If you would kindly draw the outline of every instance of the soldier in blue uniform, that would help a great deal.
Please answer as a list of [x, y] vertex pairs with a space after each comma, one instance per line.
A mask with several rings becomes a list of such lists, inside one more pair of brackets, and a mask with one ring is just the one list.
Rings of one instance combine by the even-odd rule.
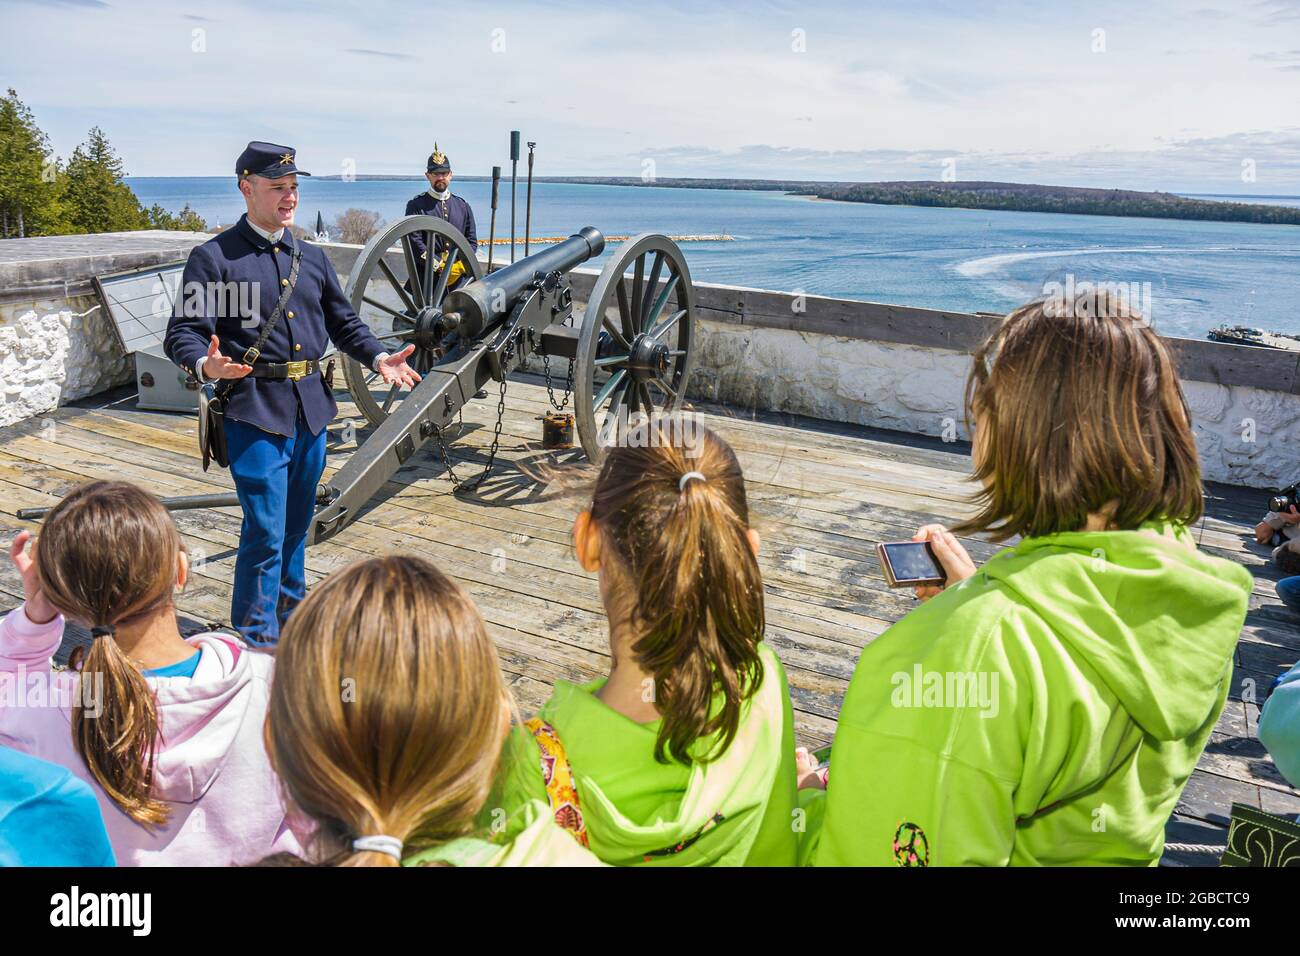
[[[474, 214], [468, 202], [460, 196], [452, 195], [450, 188], [453, 174], [449, 160], [435, 142], [433, 153], [428, 158], [426, 174], [430, 189], [415, 196], [406, 204], [405, 215], [432, 215], [443, 219], [460, 231], [476, 252], [478, 244]], [[455, 262], [448, 283], [448, 289], [453, 288], [463, 280], [466, 271], [462, 263]], [[423, 234], [412, 234], [412, 243], [417, 258], [422, 258], [427, 254]], [[441, 258], [446, 254], [445, 241], [440, 237], [435, 240], [434, 254]]]
[[236, 163], [238, 186], [248, 208], [237, 224], [191, 250], [163, 346], [169, 359], [201, 380], [234, 379], [226, 409], [226, 432], [231, 472], [244, 514], [232, 596], [231, 622], [251, 643], [274, 644], [287, 615], [305, 595], [305, 544], [325, 459], [326, 427], [338, 409], [319, 363], [329, 344], [379, 372], [385, 382], [413, 387], [421, 377], [405, 363], [414, 345], [390, 355], [351, 307], [323, 250], [303, 242], [299, 274], [285, 308], [258, 355], [251, 351], [289, 280], [292, 253], [299, 244], [290, 231], [298, 199], [298, 170], [293, 148], [251, 141]]

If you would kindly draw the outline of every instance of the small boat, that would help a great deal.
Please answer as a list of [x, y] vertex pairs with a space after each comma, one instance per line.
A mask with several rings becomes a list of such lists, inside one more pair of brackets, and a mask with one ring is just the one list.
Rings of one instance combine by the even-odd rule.
[[1265, 331], [1260, 329], [1243, 326], [1220, 326], [1210, 330], [1207, 334], [1207, 338], [1215, 342], [1300, 352], [1300, 336]]

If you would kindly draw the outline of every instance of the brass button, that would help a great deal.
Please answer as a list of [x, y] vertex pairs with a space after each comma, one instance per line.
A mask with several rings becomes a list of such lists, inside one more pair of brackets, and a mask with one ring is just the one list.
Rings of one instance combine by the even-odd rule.
[[272, 249], [273, 252], [277, 252], [278, 253], [280, 251], [278, 246], [273, 246]]
[[294, 347], [294, 351], [296, 352], [301, 350], [301, 345], [299, 344], [295, 344]]
[[295, 316], [294, 315], [293, 311], [288, 311], [287, 313], [287, 317], [291, 319]]
[[286, 279], [282, 279], [281, 282], [282, 286], [287, 286], [288, 284], [288, 280]]

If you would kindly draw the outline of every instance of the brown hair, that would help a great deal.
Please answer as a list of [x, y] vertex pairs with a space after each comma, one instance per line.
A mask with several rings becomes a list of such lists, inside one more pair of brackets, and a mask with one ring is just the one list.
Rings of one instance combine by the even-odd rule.
[[976, 353], [966, 392], [967, 420], [977, 419], [974, 479], [985, 486], [975, 499], [982, 510], [953, 529], [960, 534], [987, 530], [995, 540], [1079, 530], [1091, 513], [1114, 507], [1112, 522], [1128, 531], [1153, 518], [1192, 523], [1202, 515], [1202, 495], [1199, 464], [1188, 411], [1173, 362], [1163, 341], [1121, 296], [1103, 289], [1072, 297], [1033, 302], [1012, 311]]
[[[597, 480], [591, 504], [591, 516], [606, 545], [602, 553], [616, 555], [615, 572], [620, 592], [632, 594], [631, 623], [638, 637], [631, 647], [638, 664], [653, 676], [656, 704], [663, 718], [655, 749], [656, 759], [667, 764], [666, 752], [684, 764], [692, 761], [689, 749], [701, 737], [718, 734], [717, 747], [693, 759], [707, 761], [724, 754], [738, 731], [742, 705], [761, 685], [763, 670], [757, 649], [766, 627], [760, 569], [747, 537], [749, 515], [741, 466], [728, 443], [701, 425], [689, 444], [661, 422], [641, 431], [646, 441], [610, 449]], [[679, 486], [684, 474], [702, 472], [704, 480], [691, 479]], [[713, 699], [720, 691], [723, 705], [713, 714]]]
[[[325, 866], [396, 866], [399, 861], [384, 853], [354, 850], [351, 842], [363, 836], [388, 835], [403, 842], [405, 856], [472, 832], [475, 816], [486, 802], [509, 717], [497, 654], [475, 605], [458, 585], [428, 562], [416, 557], [392, 556], [364, 560], [328, 577], [295, 609], [280, 638], [265, 732], [269, 756], [287, 794], [297, 808], [320, 824]], [[273, 858], [265, 863], [294, 862]]]
[[[105, 687], [103, 707], [98, 716], [84, 713], [84, 693], [74, 701], [71, 723], [74, 743], [88, 770], [112, 800], [138, 824], [161, 827], [169, 816], [167, 803], [150, 797], [159, 718], [152, 690], [138, 668], [124, 654], [112, 635], [116, 628], [142, 620], [171, 606], [177, 581], [177, 554], [185, 549], [169, 513], [155, 497], [130, 482], [96, 481], [77, 488], [50, 511], [33, 548], [39, 585], [47, 600], [66, 615], [90, 626], [95, 637], [80, 669], [83, 682], [90, 674]], [[80, 647], [71, 659], [74, 669], [81, 660]]]

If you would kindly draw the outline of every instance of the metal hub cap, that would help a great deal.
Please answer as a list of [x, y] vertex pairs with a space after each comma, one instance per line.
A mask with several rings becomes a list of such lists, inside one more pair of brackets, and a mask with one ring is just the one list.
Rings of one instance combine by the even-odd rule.
[[641, 334], [635, 341], [627, 367], [637, 381], [644, 381], [652, 379], [667, 372], [670, 364], [669, 347], [654, 340], [647, 334]]

